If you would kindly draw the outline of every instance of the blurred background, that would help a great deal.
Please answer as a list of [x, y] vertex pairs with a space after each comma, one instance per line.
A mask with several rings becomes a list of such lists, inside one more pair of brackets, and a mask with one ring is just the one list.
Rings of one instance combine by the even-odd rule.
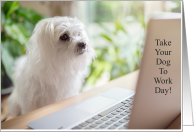
[[3, 119], [7, 109], [6, 100], [13, 88], [12, 79], [12, 69], [14, 65], [14, 61], [20, 56], [26, 53], [25, 49], [27, 45], [28, 40], [31, 35], [36, 23], [40, 20], [44, 18], [56, 16], [75, 16], [83, 22], [86, 26], [86, 30], [92, 45], [97, 55], [96, 59], [89, 68], [88, 76], [85, 80], [84, 85], [80, 92], [86, 91], [98, 86], [105, 84], [110, 81], [139, 69], [141, 59], [144, 46], [144, 40], [147, 24], [152, 13], [157, 12], [181, 12], [181, 1], [104, 1], [19, 1], [5, 1], [1, 3], [1, 96], [1, 119]]
[[88, 77], [87, 77], [83, 87], [80, 92], [86, 91], [93, 88], [104, 84], [109, 81], [139, 69], [141, 59], [144, 45], [144, 40], [147, 23], [152, 13], [157, 12], [181, 12], [181, 1], [108, 1], [19, 1], [6, 1], [1, 3], [1, 93], [6, 94], [10, 93], [13, 87], [12, 80], [12, 69], [16, 58], [26, 53], [25, 48], [28, 40], [31, 35], [35, 25], [38, 21], [44, 18], [56, 16], [75, 16], [85, 24], [88, 35], [92, 45], [94, 48], [97, 55], [96, 59], [89, 68]]
[[134, 71], [139, 68], [143, 50], [146, 25], [152, 13], [161, 11], [168, 12], [181, 12], [181, 1], [109, 1], [19, 1], [9, 1], [5, 2], [1, 2], [1, 89], [5, 89], [12, 86], [12, 69], [15, 59], [25, 53], [25, 47], [27, 46], [27, 42], [32, 33], [35, 24], [40, 20], [44, 18], [56, 16], [75, 16], [83, 22], [86, 26], [86, 30], [97, 55], [97, 59], [92, 64], [89, 69], [90, 69], [84, 85], [80, 92], [102, 85], [109, 81]]

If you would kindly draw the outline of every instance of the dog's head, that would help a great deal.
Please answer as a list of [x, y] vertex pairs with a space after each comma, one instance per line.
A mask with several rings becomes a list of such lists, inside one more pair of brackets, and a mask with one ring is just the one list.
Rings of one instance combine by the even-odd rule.
[[43, 59], [50, 60], [57, 62], [58, 61], [64, 61], [66, 62], [73, 61], [76, 63], [91, 63], [91, 60], [95, 58], [95, 53], [92, 47], [91, 46], [87, 35], [82, 22], [76, 18], [64, 17], [52, 17], [54, 18], [50, 18], [44, 19], [38, 22], [35, 28], [32, 36], [30, 39], [31, 46], [34, 43], [36, 43], [37, 49], [40, 53], [40, 57]]

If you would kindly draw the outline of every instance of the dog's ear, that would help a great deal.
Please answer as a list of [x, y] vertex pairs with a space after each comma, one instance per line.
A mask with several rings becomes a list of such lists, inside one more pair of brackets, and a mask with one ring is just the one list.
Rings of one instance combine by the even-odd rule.
[[48, 56], [52, 52], [54, 44], [54, 30], [55, 32], [54, 27], [55, 29], [54, 24], [54, 23], [52, 19], [51, 18], [47, 18], [42, 20], [41, 20], [37, 23], [35, 27], [32, 35], [29, 41], [30, 45], [29, 49], [30, 48], [35, 48], [39, 51], [36, 51], [36, 52], [40, 51], [39, 52], [40, 56], [44, 58], [44, 56]]
[[44, 19], [40, 21], [36, 24], [36, 26], [34, 30], [34, 32], [37, 36], [37, 42], [40, 44], [44, 43], [40, 41], [44, 41], [45, 44], [46, 40], [48, 45], [50, 43], [52, 46], [54, 42], [53, 43], [54, 37], [54, 22], [53, 24], [52, 19], [48, 18], [46, 19]]

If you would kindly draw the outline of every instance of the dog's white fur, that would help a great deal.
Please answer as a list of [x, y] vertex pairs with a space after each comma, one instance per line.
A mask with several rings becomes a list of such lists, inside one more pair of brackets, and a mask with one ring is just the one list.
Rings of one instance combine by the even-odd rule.
[[[81, 87], [84, 81], [86, 74], [87, 66], [91, 64], [92, 61], [96, 56], [94, 51], [90, 44], [89, 40], [85, 31], [83, 23], [76, 18], [64, 17], [54, 17], [50, 18], [44, 19], [38, 22], [29, 41], [29, 45], [27, 49], [27, 53], [26, 58], [18, 61], [19, 66], [16, 64], [14, 76], [14, 89], [11, 95], [8, 100], [8, 115], [15, 116], [26, 113], [33, 110], [44, 106], [61, 100], [76, 94], [79, 93]], [[82, 54], [78, 54], [77, 44], [80, 42], [86, 42], [86, 51]], [[62, 41], [59, 37], [65, 33], [68, 33], [69, 37], [69, 41]]]

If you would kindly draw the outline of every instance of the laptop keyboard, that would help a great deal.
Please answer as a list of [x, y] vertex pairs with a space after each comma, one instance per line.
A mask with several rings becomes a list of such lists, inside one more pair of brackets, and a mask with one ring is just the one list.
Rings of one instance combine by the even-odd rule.
[[127, 127], [129, 122], [131, 111], [133, 105], [134, 95], [125, 100], [111, 107], [95, 116], [74, 127], [71, 129], [127, 129]]

